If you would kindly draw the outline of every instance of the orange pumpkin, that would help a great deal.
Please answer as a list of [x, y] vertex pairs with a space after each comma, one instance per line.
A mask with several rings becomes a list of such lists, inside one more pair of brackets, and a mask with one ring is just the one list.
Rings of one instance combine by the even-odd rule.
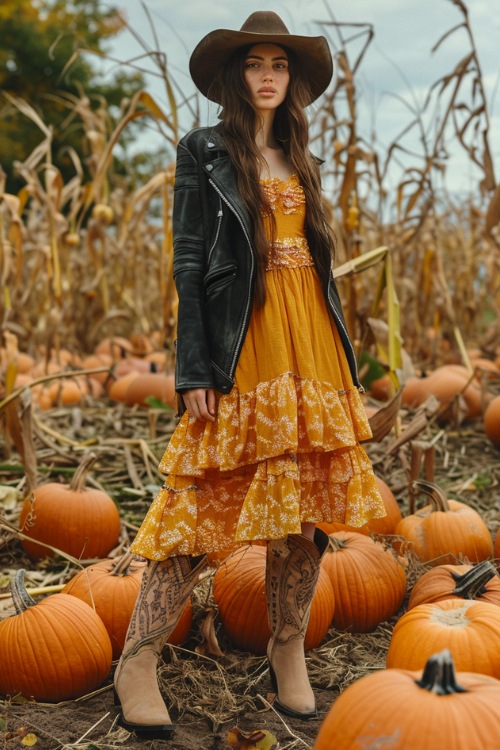
[[91, 377], [99, 382], [104, 386], [109, 382], [110, 376], [110, 372], [113, 362], [111, 355], [103, 353], [101, 354], [92, 354], [88, 355], [82, 360], [82, 369], [89, 369], [110, 368], [106, 371], [93, 374]]
[[484, 428], [486, 435], [493, 444], [500, 447], [500, 395], [491, 400], [485, 411], [484, 418]]
[[[61, 592], [77, 597], [93, 607], [102, 620], [109, 634], [113, 649], [113, 659], [119, 658], [122, 652], [131, 617], [140, 588], [142, 576], [147, 563], [135, 560], [130, 552], [117, 559], [106, 559], [79, 571], [64, 587]], [[167, 641], [177, 646], [184, 643], [188, 636], [192, 623], [192, 606], [189, 599], [178, 623]]]
[[403, 602], [406, 592], [406, 577], [404, 569], [389, 550], [365, 535], [354, 532], [338, 532], [330, 535], [328, 547], [321, 564], [329, 576], [333, 589], [335, 604], [335, 610], [332, 623], [335, 628], [359, 633], [372, 631], [379, 623], [383, 622], [397, 613]]
[[500, 579], [494, 566], [486, 560], [474, 566], [470, 565], [443, 565], [431, 568], [418, 579], [414, 585], [408, 603], [408, 609], [423, 604], [432, 603], [451, 598], [484, 601], [500, 606]]
[[114, 368], [114, 374], [118, 379], [130, 373], [131, 372], [144, 373], [155, 372], [154, 368], [156, 365], [148, 360], [142, 358], [127, 356], [127, 357], [117, 362]]
[[425, 402], [429, 395], [426, 388], [426, 378], [411, 376], [406, 381], [404, 384], [402, 394], [402, 404], [411, 408], [415, 408]]
[[114, 380], [114, 379], [109, 382], [107, 392], [110, 399], [123, 402], [130, 384], [135, 378], [139, 376], [139, 372], [136, 370], [130, 370], [128, 373]]
[[458, 671], [476, 672], [500, 679], [500, 651], [498, 647], [500, 640], [500, 607], [492, 603], [458, 599], [448, 599], [432, 604], [421, 604], [406, 612], [397, 622], [393, 630], [386, 660], [386, 667], [414, 670], [422, 669], [428, 657], [437, 651], [447, 648], [453, 653]]
[[[434, 395], [441, 403], [442, 407], [451, 406], [454, 401], [462, 399], [464, 406], [464, 418], [472, 419], [481, 415], [482, 411], [481, 390], [475, 380], [470, 381], [470, 372], [463, 366], [451, 364], [442, 366], [433, 371], [426, 380], [427, 395]], [[441, 418], [446, 421], [452, 416], [452, 409], [441, 412]]]
[[496, 532], [494, 536], [493, 547], [493, 552], [497, 565], [498, 569], [500, 554], [500, 527], [499, 527]]
[[30, 539], [22, 539], [23, 550], [32, 558], [52, 557], [55, 553], [50, 547], [58, 549], [79, 559], [101, 558], [106, 556], [117, 543], [120, 531], [120, 517], [117, 507], [111, 497], [103, 491], [84, 487], [86, 474], [96, 459], [95, 454], [88, 454], [77, 469], [70, 484], [48, 483], [36, 487], [31, 496], [25, 498], [20, 516], [20, 531]]
[[395, 534], [402, 536], [410, 542], [415, 553], [422, 563], [433, 565], [444, 564], [452, 564], [458, 559], [462, 558], [474, 563], [490, 558], [493, 550], [491, 535], [487, 526], [477, 511], [461, 502], [447, 499], [444, 494], [436, 484], [419, 480], [414, 486], [429, 496], [431, 503], [402, 519], [396, 527]]
[[[15, 362], [18, 373], [23, 374], [28, 374], [34, 366], [35, 362], [34, 358], [30, 355], [24, 352], [18, 351], [15, 357]], [[5, 358], [0, 356], [0, 360], [2, 363]]]
[[154, 350], [145, 356], [145, 360], [155, 367], [157, 372], [164, 371], [167, 367], [168, 358], [166, 350]]
[[313, 750], [352, 750], [356, 748], [387, 748], [391, 750], [433, 750], [442, 746], [448, 750], [495, 749], [500, 733], [500, 681], [481, 674], [466, 672], [455, 673], [453, 659], [448, 649], [429, 657], [422, 673], [399, 669], [379, 670], [366, 675], [348, 686], [335, 701], [320, 728]]
[[[265, 579], [267, 547], [259, 545], [246, 545], [232, 552], [224, 561], [216, 571], [213, 580], [213, 595], [225, 631], [236, 648], [258, 655], [264, 655], [271, 633], [268, 624]], [[335, 605], [331, 586], [325, 571], [320, 570], [320, 574], [312, 602], [310, 618], [305, 638], [305, 650], [316, 648], [324, 638], [332, 621]]]
[[153, 345], [149, 337], [139, 331], [134, 331], [136, 332], [132, 332], [129, 338], [132, 349], [132, 356], [143, 357], [149, 354], [153, 351]]
[[370, 395], [375, 399], [379, 401], [386, 401], [394, 395], [395, 388], [393, 383], [389, 374], [385, 374], [382, 376], [372, 381], [369, 388]]
[[147, 563], [134, 560], [130, 553], [116, 560], [108, 558], [81, 570], [64, 586], [61, 593], [69, 594], [78, 598], [93, 607], [102, 620], [110, 637], [113, 650], [113, 659], [119, 658], [123, 649], [126, 634], [132, 613], [140, 589], [141, 579]]
[[19, 570], [12, 586], [12, 593], [17, 614], [0, 622], [0, 692], [6, 696], [20, 694], [27, 698], [39, 701], [56, 702], [76, 698], [97, 689], [109, 674], [112, 661], [112, 649], [110, 640], [103, 622], [90, 606], [76, 598], [59, 593], [47, 597], [37, 603], [27, 594], [23, 584], [24, 570]]
[[175, 379], [173, 374], [147, 372], [149, 373], [141, 373], [130, 382], [125, 394], [125, 403], [130, 406], [135, 404], [144, 406], [148, 406], [147, 398], [155, 398], [175, 409], [176, 403]]
[[62, 378], [54, 381], [48, 386], [48, 391], [54, 405], [58, 404], [65, 405], [80, 403], [84, 397], [89, 391], [87, 384], [82, 378]]
[[485, 357], [478, 356], [476, 357], [471, 357], [471, 365], [473, 366], [475, 378], [480, 381], [484, 379], [488, 378], [494, 381], [500, 376], [500, 371], [496, 363], [492, 360]]
[[[74, 352], [67, 349], [52, 347], [49, 354], [47, 352], [47, 348], [43, 345], [39, 347], [39, 352], [42, 356], [45, 363], [50, 362], [58, 366], [59, 371], [69, 367], [77, 369], [81, 368], [82, 360], [80, 356]], [[34, 365], [35, 368], [42, 364], [41, 362]]]
[[120, 336], [114, 336], [105, 338], [98, 343], [93, 352], [98, 355], [105, 354], [110, 356], [115, 363], [128, 355], [132, 350], [132, 346], [128, 338]]

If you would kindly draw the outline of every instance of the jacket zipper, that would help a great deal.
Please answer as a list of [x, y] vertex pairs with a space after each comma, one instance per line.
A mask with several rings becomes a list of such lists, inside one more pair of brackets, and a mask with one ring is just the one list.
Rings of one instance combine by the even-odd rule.
[[219, 210], [217, 216], [218, 220], [215, 238], [213, 243], [209, 250], [208, 257], [208, 265], [210, 264], [210, 260], [214, 249], [218, 240], [219, 235], [222, 222], [223, 213], [221, 200], [219, 195]]
[[206, 295], [210, 295], [215, 291], [228, 282], [236, 276], [236, 265], [232, 263], [224, 266], [208, 274], [204, 279], [205, 291]]
[[209, 179], [209, 182], [215, 190], [219, 196], [235, 215], [239, 222], [249, 246], [251, 259], [251, 271], [249, 276], [248, 291], [246, 304], [243, 321], [239, 334], [228, 377], [232, 378], [236, 367], [237, 359], [249, 314], [251, 297], [251, 288], [254, 272], [254, 254], [251, 241], [245, 226], [241, 218], [236, 210], [229, 200], [223, 194], [212, 179]]

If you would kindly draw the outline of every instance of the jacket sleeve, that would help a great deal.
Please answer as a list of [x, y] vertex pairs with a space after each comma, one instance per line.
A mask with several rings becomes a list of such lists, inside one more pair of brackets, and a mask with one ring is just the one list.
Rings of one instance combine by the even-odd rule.
[[203, 307], [204, 295], [203, 280], [205, 272], [205, 239], [203, 233], [204, 224], [200, 202], [198, 165], [192, 153], [182, 143], [178, 145], [174, 192], [173, 213], [174, 277], [179, 300], [178, 311], [176, 353], [176, 389], [179, 393], [192, 388], [207, 388], [214, 387], [213, 377], [204, 321]]

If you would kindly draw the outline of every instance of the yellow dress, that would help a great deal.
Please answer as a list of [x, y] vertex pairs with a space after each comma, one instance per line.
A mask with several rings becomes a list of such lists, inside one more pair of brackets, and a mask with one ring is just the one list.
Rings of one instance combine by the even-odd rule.
[[260, 309], [254, 308], [236, 370], [234, 386], [229, 394], [219, 395], [215, 423], [201, 422], [184, 413], [172, 436], [159, 467], [167, 479], [154, 500], [130, 549], [137, 555], [160, 561], [172, 555], [224, 551], [244, 542], [282, 538], [291, 533], [300, 533], [302, 522], [336, 521], [359, 527], [372, 518], [386, 515], [370, 461], [360, 442], [372, 436], [358, 390], [354, 386], [339, 334], [327, 307], [304, 234], [305, 196], [295, 174], [286, 180], [275, 178], [262, 182], [275, 217], [276, 235], [266, 271], [266, 304]]

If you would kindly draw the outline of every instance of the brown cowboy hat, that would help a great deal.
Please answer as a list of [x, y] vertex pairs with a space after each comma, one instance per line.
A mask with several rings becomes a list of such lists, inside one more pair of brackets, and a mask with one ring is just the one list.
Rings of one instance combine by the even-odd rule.
[[238, 49], [243, 46], [261, 43], [273, 43], [292, 50], [299, 58], [302, 71], [310, 89], [310, 97], [308, 104], [314, 102], [325, 90], [330, 82], [333, 72], [333, 63], [330, 50], [326, 38], [322, 36], [314, 37], [292, 35], [278, 15], [270, 11], [257, 11], [249, 16], [239, 31], [220, 29], [210, 32], [198, 43], [191, 56], [189, 66], [193, 81], [202, 94], [211, 100], [220, 103], [220, 85], [214, 80], [218, 72]]

